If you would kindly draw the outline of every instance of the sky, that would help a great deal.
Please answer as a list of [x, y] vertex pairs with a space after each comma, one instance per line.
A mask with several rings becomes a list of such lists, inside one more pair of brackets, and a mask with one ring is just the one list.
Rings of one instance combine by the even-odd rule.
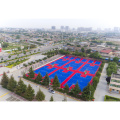
[[120, 9], [119, 5], [120, 1], [118, 0], [4, 0], [0, 1], [0, 27], [14, 27], [33, 28], [49, 28], [54, 25], [58, 28], [62, 25], [66, 26], [70, 26], [71, 28], [84, 27], [103, 28], [107, 28], [120, 27], [120, 15], [119, 13]]

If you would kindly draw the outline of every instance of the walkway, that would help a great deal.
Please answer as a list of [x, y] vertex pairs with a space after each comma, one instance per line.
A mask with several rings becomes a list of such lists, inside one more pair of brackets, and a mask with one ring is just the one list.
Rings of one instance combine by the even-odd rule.
[[98, 84], [94, 95], [95, 101], [104, 101], [104, 96], [107, 95], [108, 91], [108, 86], [106, 80], [106, 75], [107, 77], [106, 73], [106, 69], [108, 65], [109, 64], [105, 63], [103, 70], [101, 74], [101, 76]]

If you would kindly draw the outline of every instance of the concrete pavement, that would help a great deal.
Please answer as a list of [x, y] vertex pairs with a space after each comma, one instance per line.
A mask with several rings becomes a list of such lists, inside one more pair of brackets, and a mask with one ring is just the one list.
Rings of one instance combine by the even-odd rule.
[[95, 99], [95, 101], [104, 101], [104, 97], [108, 92], [108, 86], [106, 80], [106, 75], [107, 77], [106, 73], [106, 69], [108, 65], [109, 64], [105, 63], [103, 70], [101, 74], [101, 76], [98, 84], [94, 95]]

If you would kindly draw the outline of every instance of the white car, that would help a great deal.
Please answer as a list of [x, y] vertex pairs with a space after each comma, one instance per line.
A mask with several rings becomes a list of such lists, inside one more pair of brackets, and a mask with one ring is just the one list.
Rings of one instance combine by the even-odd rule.
[[55, 91], [50, 89], [49, 88], [49, 92], [53, 94], [55, 94]]

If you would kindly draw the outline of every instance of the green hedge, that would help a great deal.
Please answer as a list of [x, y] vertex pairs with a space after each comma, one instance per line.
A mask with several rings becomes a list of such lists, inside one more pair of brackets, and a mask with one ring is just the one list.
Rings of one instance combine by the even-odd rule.
[[105, 95], [104, 101], [120, 101], [120, 98], [116, 98], [111, 96]]

